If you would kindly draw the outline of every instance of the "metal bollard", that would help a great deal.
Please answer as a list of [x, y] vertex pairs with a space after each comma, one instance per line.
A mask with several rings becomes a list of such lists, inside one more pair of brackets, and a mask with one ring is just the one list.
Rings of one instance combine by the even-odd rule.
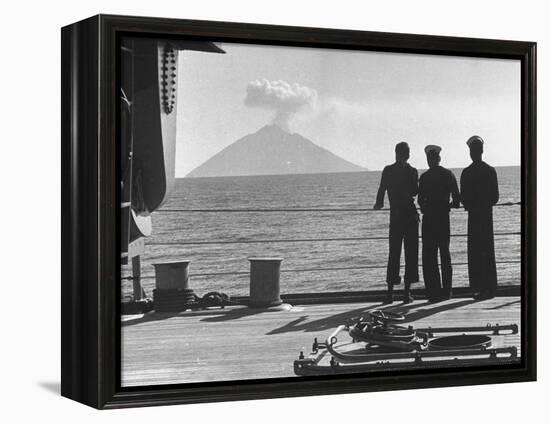
[[190, 261], [176, 261], [172, 262], [160, 263], [153, 264], [155, 268], [156, 282], [156, 287], [153, 292], [154, 306], [155, 311], [160, 312], [182, 312], [189, 308], [195, 301], [195, 296], [193, 290], [189, 288], [189, 265]]
[[189, 267], [190, 261], [172, 261], [174, 262], [157, 263], [153, 264], [155, 269], [156, 283], [156, 289], [164, 290], [165, 289], [189, 289]]
[[280, 269], [283, 258], [268, 258], [254, 257], [248, 259], [250, 262], [250, 288], [249, 307], [269, 307], [281, 305], [282, 301], [280, 297]]

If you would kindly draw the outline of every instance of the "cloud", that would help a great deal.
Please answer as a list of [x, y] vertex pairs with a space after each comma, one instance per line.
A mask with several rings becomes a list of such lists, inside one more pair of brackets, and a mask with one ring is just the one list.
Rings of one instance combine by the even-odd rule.
[[317, 91], [308, 87], [295, 83], [291, 84], [283, 80], [271, 81], [264, 79], [249, 82], [246, 91], [246, 96], [244, 102], [246, 106], [262, 108], [274, 111], [272, 123], [278, 125], [283, 128], [288, 129], [289, 124], [294, 117], [299, 113], [307, 109], [315, 109], [318, 97]]
[[373, 114], [373, 107], [366, 103], [356, 103], [333, 98], [327, 100], [319, 107], [319, 115], [323, 120], [329, 116], [334, 116], [340, 119], [343, 117], [351, 119], [363, 119]]

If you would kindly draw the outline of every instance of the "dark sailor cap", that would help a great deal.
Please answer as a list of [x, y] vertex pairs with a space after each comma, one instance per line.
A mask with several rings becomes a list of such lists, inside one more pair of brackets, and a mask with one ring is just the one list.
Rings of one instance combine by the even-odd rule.
[[482, 138], [480, 136], [474, 135], [468, 139], [466, 143], [469, 146], [467, 147], [471, 147], [474, 145], [479, 145], [483, 146], [484, 142]]
[[427, 145], [424, 150], [427, 155], [430, 154], [438, 154], [440, 153], [442, 149], [440, 146], [434, 145]]

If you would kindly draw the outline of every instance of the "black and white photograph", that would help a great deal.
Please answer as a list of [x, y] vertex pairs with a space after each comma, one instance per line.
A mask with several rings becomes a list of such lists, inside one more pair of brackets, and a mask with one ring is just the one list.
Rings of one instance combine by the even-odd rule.
[[2, 86], [2, 280], [1, 421], [9, 424], [41, 422], [163, 424], [343, 424], [350, 422], [446, 424], [543, 422], [550, 389], [548, 281], [549, 234], [550, 178], [549, 108], [550, 32], [544, 2], [403, 0], [376, 2], [300, 0], [254, 1], [97, 0], [84, 2], [22, 0], [4, 6]]
[[522, 233], [522, 61], [511, 59], [242, 43], [200, 40], [126, 36], [121, 39], [119, 53], [120, 243], [120, 381], [123, 388], [147, 386], [357, 374], [366, 376], [422, 370], [516, 366], [522, 362], [522, 289]]

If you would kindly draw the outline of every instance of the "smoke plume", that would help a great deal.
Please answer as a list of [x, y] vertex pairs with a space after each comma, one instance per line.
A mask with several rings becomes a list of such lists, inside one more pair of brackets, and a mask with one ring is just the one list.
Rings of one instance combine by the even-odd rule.
[[309, 108], [315, 108], [317, 100], [317, 94], [316, 90], [310, 88], [296, 83], [291, 84], [282, 80], [272, 81], [264, 79], [249, 82], [246, 91], [245, 105], [249, 107], [258, 107], [274, 111], [272, 123], [279, 126], [284, 129], [288, 130], [289, 124], [298, 113]]

